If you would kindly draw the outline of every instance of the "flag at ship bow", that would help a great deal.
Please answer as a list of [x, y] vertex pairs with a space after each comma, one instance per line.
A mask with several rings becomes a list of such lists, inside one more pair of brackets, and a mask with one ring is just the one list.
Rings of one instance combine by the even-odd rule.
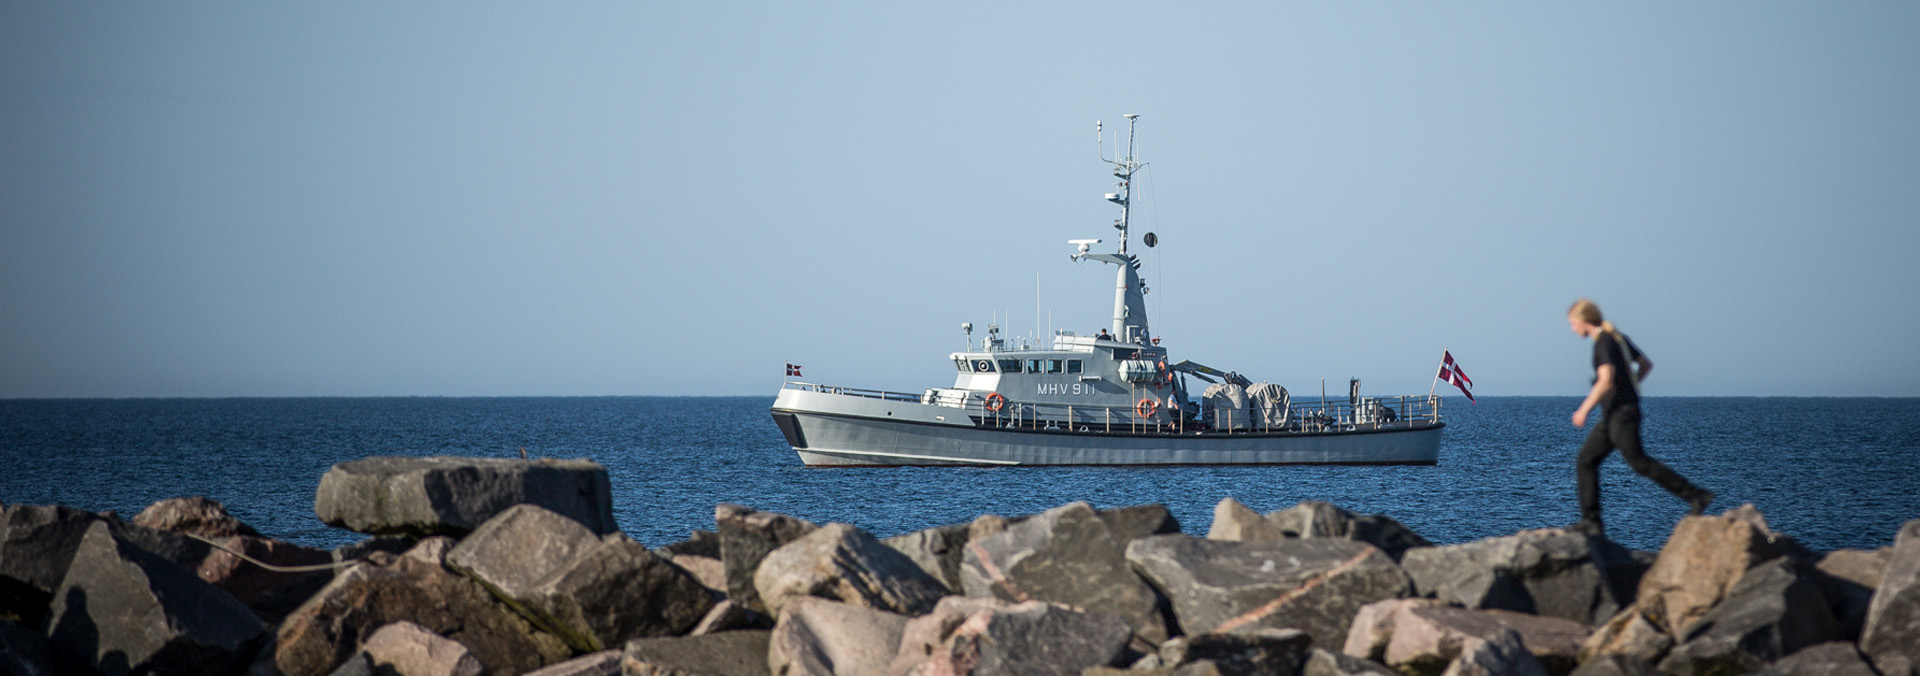
[[1449, 351], [1443, 351], [1443, 362], [1436, 377], [1440, 380], [1448, 382], [1456, 387], [1473, 403], [1477, 403], [1471, 391], [1473, 381], [1465, 374], [1460, 369]]

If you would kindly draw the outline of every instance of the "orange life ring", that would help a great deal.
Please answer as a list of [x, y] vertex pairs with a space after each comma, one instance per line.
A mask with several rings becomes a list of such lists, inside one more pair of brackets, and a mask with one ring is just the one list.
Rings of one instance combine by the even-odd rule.
[[1142, 417], [1152, 417], [1157, 412], [1158, 406], [1158, 402], [1152, 398], [1143, 398], [1136, 404], [1136, 412]]
[[995, 392], [988, 395], [985, 400], [985, 407], [987, 411], [997, 413], [1004, 407], [1005, 399], [1000, 393]]

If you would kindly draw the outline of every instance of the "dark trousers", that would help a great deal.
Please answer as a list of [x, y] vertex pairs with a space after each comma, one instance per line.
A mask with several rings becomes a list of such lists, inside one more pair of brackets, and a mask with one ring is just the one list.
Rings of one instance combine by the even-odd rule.
[[1670, 493], [1684, 500], [1694, 498], [1699, 489], [1665, 465], [1647, 456], [1643, 451], [1640, 434], [1641, 414], [1636, 405], [1624, 405], [1606, 412], [1603, 420], [1592, 428], [1579, 453], [1577, 463], [1579, 502], [1583, 520], [1600, 521], [1599, 468], [1606, 457], [1617, 448], [1622, 458], [1633, 471], [1652, 480]]

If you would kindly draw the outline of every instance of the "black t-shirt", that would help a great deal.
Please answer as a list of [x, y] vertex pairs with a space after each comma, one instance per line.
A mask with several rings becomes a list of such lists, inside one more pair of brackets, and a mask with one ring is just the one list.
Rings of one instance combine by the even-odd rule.
[[[1612, 334], [1602, 332], [1594, 338], [1593, 366], [1597, 370], [1603, 364], [1613, 364], [1613, 382], [1610, 392], [1602, 401], [1603, 410], [1610, 410], [1621, 405], [1637, 405], [1639, 399], [1634, 378], [1633, 362], [1643, 354], [1625, 334], [1616, 332]], [[1627, 351], [1623, 354], [1621, 348], [1623, 342]], [[1614, 335], [1618, 335], [1619, 340], [1615, 340]]]

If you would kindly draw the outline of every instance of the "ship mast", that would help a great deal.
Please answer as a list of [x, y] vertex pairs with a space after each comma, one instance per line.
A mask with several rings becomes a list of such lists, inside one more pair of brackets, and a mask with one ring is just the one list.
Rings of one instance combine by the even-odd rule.
[[1107, 200], [1120, 206], [1122, 214], [1112, 224], [1119, 232], [1118, 253], [1089, 253], [1089, 245], [1100, 240], [1069, 240], [1081, 246], [1079, 252], [1071, 256], [1075, 260], [1090, 259], [1113, 264], [1120, 268], [1117, 274], [1114, 308], [1111, 331], [1115, 340], [1143, 344], [1151, 344], [1144, 295], [1147, 290], [1138, 273], [1140, 264], [1137, 256], [1129, 254], [1129, 240], [1131, 185], [1135, 173], [1147, 165], [1134, 157], [1134, 137], [1138, 114], [1125, 114], [1129, 124], [1129, 137], [1125, 156], [1110, 160], [1105, 156], [1103, 135], [1101, 159], [1114, 166], [1117, 192], [1105, 194]]

